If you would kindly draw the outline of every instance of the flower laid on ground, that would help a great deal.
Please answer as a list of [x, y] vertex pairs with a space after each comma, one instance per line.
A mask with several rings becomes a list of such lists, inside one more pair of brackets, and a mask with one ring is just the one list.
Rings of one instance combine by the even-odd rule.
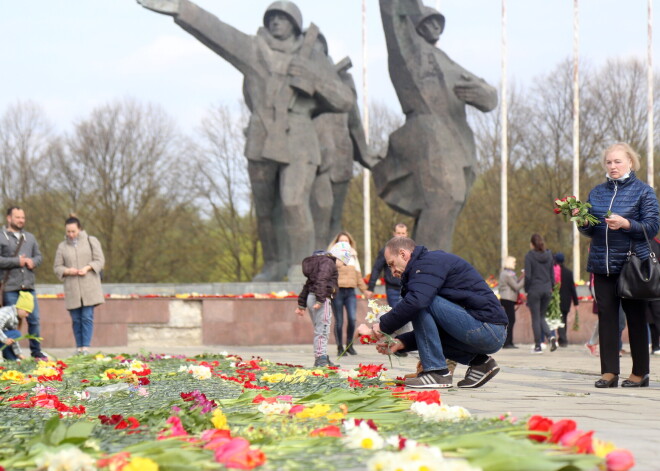
[[460, 406], [450, 406], [436, 403], [418, 402], [414, 402], [411, 406], [411, 410], [418, 415], [425, 421], [457, 421], [471, 417], [470, 411]]
[[[635, 461], [630, 453], [597, 439], [592, 431], [581, 431], [573, 420], [554, 421], [538, 416], [528, 421], [517, 421], [505, 414], [491, 418], [473, 418], [462, 408], [443, 405], [438, 391], [407, 391], [399, 384], [384, 381], [384, 365], [361, 364], [355, 370], [316, 369], [221, 354], [208, 354], [191, 357], [144, 354], [136, 356], [81, 356], [43, 366], [29, 359], [8, 370], [0, 369], [0, 376], [5, 376], [0, 393], [0, 436], [0, 470], [76, 470], [121, 471], [183, 469], [275, 469], [285, 471], [364, 469], [439, 470], [502, 470], [495, 465], [514, 453], [520, 469], [591, 471], [599, 466], [614, 471], [626, 471]], [[148, 398], [131, 388], [144, 388], [140, 380], [150, 380]], [[61, 380], [37, 380], [61, 375]]]
[[579, 226], [584, 226], [585, 224], [594, 225], [599, 223], [599, 219], [588, 212], [591, 207], [591, 203], [584, 203], [580, 201], [574, 196], [569, 196], [561, 199], [556, 199], [554, 203], [556, 207], [554, 209], [555, 214], [562, 214], [565, 221], [574, 221]]
[[613, 445], [593, 438], [593, 431], [584, 432], [578, 429], [576, 422], [570, 419], [563, 419], [556, 422], [549, 418], [534, 414], [527, 422], [528, 431], [536, 433], [530, 433], [529, 438], [535, 441], [559, 444], [577, 453], [594, 454], [604, 459], [607, 471], [626, 471], [634, 466], [634, 458], [628, 450], [620, 449], [615, 449]]

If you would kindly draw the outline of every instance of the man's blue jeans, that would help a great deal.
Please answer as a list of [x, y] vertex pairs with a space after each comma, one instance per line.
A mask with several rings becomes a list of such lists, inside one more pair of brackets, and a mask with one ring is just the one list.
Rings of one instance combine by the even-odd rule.
[[502, 346], [506, 338], [506, 326], [487, 323], [479, 321], [467, 313], [465, 309], [437, 295], [430, 306], [419, 313], [412, 322], [420, 358], [424, 371], [440, 370], [447, 368], [446, 357], [467, 366], [478, 354], [489, 354], [497, 352]]
[[[12, 349], [13, 345], [7, 345], [2, 351], [2, 355], [5, 359], [14, 361], [18, 360], [18, 358]], [[12, 330], [7, 330], [3, 331], [6, 336], [11, 339], [16, 339], [22, 336], [21, 331], [14, 329], [10, 329]]]
[[82, 307], [75, 309], [69, 311], [72, 321], [73, 334], [78, 348], [85, 347], [89, 347], [92, 339], [94, 322], [94, 306], [82, 306]]
[[[27, 316], [28, 334], [39, 337], [40, 335], [40, 330], [39, 309], [36, 294], [34, 290], [23, 290], [31, 293], [34, 298], [34, 311]], [[5, 306], [11, 305], [15, 305], [19, 295], [19, 291], [4, 292], [3, 302]], [[30, 339], [29, 344], [32, 357], [42, 357], [44, 356], [42, 352], [40, 343], [36, 340]]]

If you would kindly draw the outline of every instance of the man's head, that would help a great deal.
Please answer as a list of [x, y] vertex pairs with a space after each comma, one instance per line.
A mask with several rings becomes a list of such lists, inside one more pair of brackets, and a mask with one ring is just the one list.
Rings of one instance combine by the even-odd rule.
[[444, 30], [445, 22], [444, 16], [439, 12], [433, 8], [426, 6], [422, 6], [422, 14], [416, 23], [416, 31], [421, 36], [430, 44], [434, 44], [438, 42], [440, 36]]
[[19, 291], [19, 296], [15, 306], [19, 317], [25, 317], [34, 311], [34, 299], [33, 295], [29, 292], [25, 291]]
[[415, 242], [411, 239], [407, 237], [394, 237], [385, 245], [384, 255], [386, 262], [391, 271], [393, 276], [399, 278], [401, 277], [411, 257], [411, 255], [415, 248]]
[[289, 39], [293, 35], [297, 36], [301, 34], [302, 28], [302, 14], [296, 5], [289, 1], [281, 0], [273, 3], [267, 8], [263, 18], [264, 25], [275, 38], [281, 40]]
[[8, 228], [13, 231], [18, 231], [22, 230], [25, 224], [25, 214], [23, 210], [19, 207], [13, 206], [8, 209], [6, 214]]
[[397, 223], [394, 227], [393, 233], [393, 237], [408, 237], [408, 229], [405, 223]]

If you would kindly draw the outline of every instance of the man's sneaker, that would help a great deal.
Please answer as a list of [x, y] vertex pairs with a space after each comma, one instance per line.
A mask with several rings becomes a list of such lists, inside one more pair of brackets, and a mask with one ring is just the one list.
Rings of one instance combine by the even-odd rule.
[[314, 367], [315, 367], [337, 366], [331, 362], [327, 354], [323, 356], [320, 356], [315, 359]]
[[405, 387], [419, 389], [425, 389], [448, 388], [452, 387], [452, 374], [450, 373], [443, 375], [432, 371], [430, 372], [423, 372], [412, 378], [406, 378], [404, 382]]
[[551, 343], [550, 351], [553, 352], [556, 350], [557, 350], [558, 346], [557, 342], [556, 337], [551, 337], [550, 341]]
[[657, 350], [653, 350], [652, 354], [655, 355], [660, 355], [660, 349], [655, 349]]
[[538, 345], [533, 348], [532, 353], [537, 354], [542, 354], [543, 352], [542, 346]]
[[500, 369], [495, 360], [490, 356], [487, 361], [480, 365], [470, 366], [467, 371], [464, 379], [458, 382], [457, 384], [459, 388], [476, 388], [481, 386], [490, 380], [498, 373]]

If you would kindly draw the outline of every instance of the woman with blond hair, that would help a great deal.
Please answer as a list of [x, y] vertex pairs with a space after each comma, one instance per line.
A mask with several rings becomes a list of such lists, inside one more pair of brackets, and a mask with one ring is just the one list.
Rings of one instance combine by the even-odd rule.
[[594, 275], [594, 289], [599, 319], [598, 324], [600, 347], [601, 378], [594, 383], [597, 388], [617, 387], [620, 373], [619, 348], [619, 308], [623, 309], [627, 321], [632, 361], [632, 370], [628, 378], [621, 383], [621, 387], [645, 387], [649, 385], [649, 366], [648, 331], [645, 315], [646, 301], [642, 300], [621, 298], [617, 293], [617, 282], [629, 252], [634, 252], [639, 259], [646, 260], [651, 255], [646, 236], [654, 236], [660, 225], [658, 202], [653, 188], [637, 178], [635, 172], [640, 166], [639, 156], [628, 144], [619, 142], [606, 149], [603, 154], [602, 163], [606, 173], [606, 181], [592, 188], [587, 201], [591, 204], [589, 212], [600, 220], [597, 224], [579, 227], [580, 232], [591, 239], [587, 268]]
[[524, 285], [524, 274], [520, 279], [516, 275], [515, 269], [516, 263], [516, 257], [508, 256], [505, 260], [504, 266], [500, 274], [498, 287], [499, 285], [500, 302], [506, 312], [509, 322], [507, 328], [507, 336], [504, 344], [502, 348], [517, 348], [513, 342], [513, 329], [515, 322], [515, 307], [520, 291]]
[[[370, 297], [372, 293], [367, 288], [367, 286], [363, 279], [353, 237], [347, 231], [340, 231], [335, 237], [329, 248], [329, 252], [334, 248], [346, 247], [353, 254], [349, 263], [338, 268], [338, 283], [339, 289], [332, 301], [335, 320], [335, 337], [337, 344], [338, 356], [344, 352], [343, 333], [344, 307], [346, 311], [347, 316], [346, 343], [350, 345], [355, 333], [357, 302], [355, 287], [359, 288], [366, 297]], [[357, 353], [351, 344], [346, 352], [352, 355], [356, 355]]]

